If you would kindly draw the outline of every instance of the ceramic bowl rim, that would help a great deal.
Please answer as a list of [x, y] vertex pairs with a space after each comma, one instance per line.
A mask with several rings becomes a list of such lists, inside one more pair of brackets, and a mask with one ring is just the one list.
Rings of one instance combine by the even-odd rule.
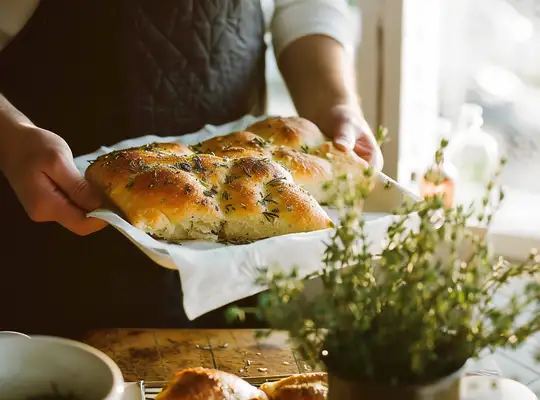
[[68, 348], [76, 348], [92, 355], [104, 363], [112, 375], [112, 383], [110, 388], [103, 400], [114, 400], [119, 399], [124, 390], [124, 380], [123, 375], [118, 365], [107, 355], [103, 352], [87, 344], [75, 340], [59, 337], [43, 335], [36, 335], [30, 336], [21, 333], [22, 336], [14, 335], [13, 340], [25, 337], [29, 337], [30, 340], [40, 342], [46, 344], [57, 344], [62, 345]]
[[16, 331], [2, 330], [0, 332], [0, 339], [4, 334], [5, 336], [5, 338], [10, 337], [14, 338], [15, 337], [23, 337], [29, 339], [31, 339], [32, 338], [28, 335], [24, 333]]

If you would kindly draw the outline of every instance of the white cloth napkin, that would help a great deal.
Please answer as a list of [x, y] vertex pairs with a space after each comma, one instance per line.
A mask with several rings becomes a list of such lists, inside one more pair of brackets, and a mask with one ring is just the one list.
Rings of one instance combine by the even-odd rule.
[[[313, 273], [321, 268], [325, 244], [329, 240], [332, 230], [286, 235], [271, 238], [244, 245], [228, 245], [196, 241], [188, 241], [177, 244], [171, 244], [151, 237], [142, 231], [134, 227], [119, 215], [109, 210], [100, 209], [88, 214], [93, 217], [103, 219], [116, 228], [154, 261], [165, 268], [178, 270], [183, 292], [183, 301], [186, 314], [191, 320], [227, 304], [260, 292], [266, 289], [254, 284], [260, 268], [279, 266], [287, 271], [295, 267], [300, 269], [301, 274]], [[175, 141], [190, 145], [217, 136], [244, 129], [257, 119], [248, 116], [240, 120], [220, 127], [207, 126], [200, 131], [189, 135], [177, 137], [168, 137], [146, 136], [121, 142], [111, 146], [101, 148], [95, 152], [76, 158], [76, 164], [83, 175], [88, 165], [88, 161], [113, 150], [142, 145], [153, 142], [164, 142]], [[394, 217], [375, 214], [365, 216], [369, 219], [366, 229], [373, 252], [377, 252], [385, 237], [386, 229]], [[336, 217], [332, 210], [326, 210], [335, 221]]]

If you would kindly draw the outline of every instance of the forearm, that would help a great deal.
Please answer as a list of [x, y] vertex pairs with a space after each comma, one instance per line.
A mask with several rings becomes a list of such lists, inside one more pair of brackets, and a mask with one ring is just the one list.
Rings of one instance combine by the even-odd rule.
[[363, 115], [356, 89], [356, 79], [354, 71], [354, 64], [350, 53], [346, 51], [342, 44], [345, 40], [340, 41], [333, 39], [331, 35], [309, 34], [301, 37], [292, 42], [279, 53], [278, 64], [286, 82], [299, 115], [310, 120], [316, 124], [324, 134], [331, 138], [337, 148], [344, 151], [353, 151], [366, 161], [378, 169], [382, 169], [383, 161], [383, 156], [369, 125]]
[[358, 98], [356, 90], [356, 81], [354, 71], [354, 64], [342, 45], [330, 37], [321, 35], [310, 35], [297, 39], [284, 49], [278, 59], [278, 65], [290, 92], [299, 115], [318, 123], [321, 116], [334, 105], [341, 104], [358, 104]]
[[9, 147], [14, 137], [20, 130], [30, 126], [34, 126], [28, 118], [18, 110], [0, 93], [0, 171]]

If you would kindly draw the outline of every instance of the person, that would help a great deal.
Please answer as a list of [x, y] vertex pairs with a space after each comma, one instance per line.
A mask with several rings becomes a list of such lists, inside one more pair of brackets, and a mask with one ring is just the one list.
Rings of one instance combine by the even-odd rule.
[[86, 217], [86, 213], [100, 207], [100, 198], [74, 166], [73, 157], [94, 151], [101, 146], [144, 135], [180, 135], [197, 131], [206, 124], [221, 125], [248, 114], [261, 115], [265, 112], [265, 32], [269, 27], [278, 63], [299, 115], [316, 123], [341, 149], [352, 148], [369, 162], [382, 162], [381, 153], [363, 116], [356, 91], [354, 69], [345, 47], [350, 43], [346, 0], [171, 0], [0, 0], [0, 181], [0, 208], [3, 224], [0, 288], [0, 329], [53, 334], [70, 329], [149, 327], [223, 326], [222, 309], [190, 322], [183, 312], [178, 274], [153, 264], [139, 249], [102, 221]]

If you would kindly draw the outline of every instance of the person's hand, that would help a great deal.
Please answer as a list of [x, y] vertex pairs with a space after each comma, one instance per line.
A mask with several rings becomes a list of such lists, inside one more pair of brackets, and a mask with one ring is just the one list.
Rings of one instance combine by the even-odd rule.
[[383, 157], [379, 146], [360, 108], [356, 106], [345, 104], [340, 104], [331, 108], [324, 119], [322, 130], [332, 138], [335, 146], [341, 150], [354, 150], [357, 154], [377, 170], [382, 170], [383, 164]]
[[66, 142], [59, 136], [49, 131], [32, 126], [25, 126], [15, 132], [7, 143], [3, 144], [5, 151], [1, 159], [1, 168], [30, 218], [37, 222], [57, 222], [71, 231], [79, 235], [86, 235], [104, 228], [107, 224], [102, 220], [86, 217], [86, 213], [94, 210], [100, 206], [101, 202], [100, 197], [92, 191], [89, 183], [81, 176], [74, 163], [72, 153]]

